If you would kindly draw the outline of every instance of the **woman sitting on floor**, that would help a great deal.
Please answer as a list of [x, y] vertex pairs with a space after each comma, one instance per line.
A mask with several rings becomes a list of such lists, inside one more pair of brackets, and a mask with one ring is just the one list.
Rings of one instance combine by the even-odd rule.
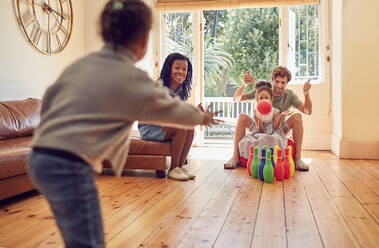
[[[188, 181], [186, 180], [195, 178], [195, 176], [184, 163], [190, 150], [194, 136], [194, 130], [181, 129], [172, 127], [166, 127], [154, 125], [143, 124], [139, 124], [138, 127], [142, 139], [163, 142], [170, 141], [171, 147], [171, 166], [167, 177], [177, 180]], [[189, 59], [184, 55], [177, 53], [172, 53], [166, 58], [159, 78], [163, 81], [164, 86], [168, 88], [169, 92], [172, 97], [180, 97], [182, 101], [186, 101], [190, 95], [192, 80], [192, 65]]]

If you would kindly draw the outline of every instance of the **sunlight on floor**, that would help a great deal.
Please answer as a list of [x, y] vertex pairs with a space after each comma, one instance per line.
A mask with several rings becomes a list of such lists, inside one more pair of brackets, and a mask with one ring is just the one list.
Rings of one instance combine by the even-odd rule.
[[227, 160], [231, 158], [233, 154], [233, 147], [193, 147], [190, 152], [190, 156], [191, 158], [202, 159], [223, 160], [227, 161]]
[[[194, 147], [191, 150], [189, 156], [194, 159], [206, 159], [219, 160], [223, 160], [227, 161], [228, 160], [232, 157], [233, 153], [233, 146], [229, 144], [222, 144], [218, 143], [216, 144], [205, 144], [204, 146]], [[307, 164], [311, 164], [313, 159], [308, 157], [307, 159], [303, 157], [302, 160]]]
[[313, 159], [311, 158], [302, 158], [303, 162], [307, 164], [311, 164]]

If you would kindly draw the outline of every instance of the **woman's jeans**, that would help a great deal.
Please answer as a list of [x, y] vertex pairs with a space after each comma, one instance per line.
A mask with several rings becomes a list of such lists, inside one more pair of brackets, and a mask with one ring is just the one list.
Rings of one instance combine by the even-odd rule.
[[64, 240], [66, 247], [72, 248], [97, 247], [95, 248], [105, 247], [102, 222], [102, 217], [99, 202], [98, 192], [95, 183], [96, 174], [90, 165], [79, 159], [74, 159], [41, 152], [40, 150], [33, 150], [28, 159], [28, 172], [30, 177], [37, 187], [40, 192], [46, 197], [54, 214], [56, 221]]

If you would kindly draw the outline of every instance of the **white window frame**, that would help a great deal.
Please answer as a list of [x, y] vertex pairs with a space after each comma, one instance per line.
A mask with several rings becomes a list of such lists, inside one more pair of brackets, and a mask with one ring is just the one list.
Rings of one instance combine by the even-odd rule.
[[[319, 43], [320, 51], [320, 79], [311, 83], [330, 83], [330, 62], [331, 51], [330, 47], [329, 8], [329, 0], [321, 0], [319, 10], [319, 19], [320, 25], [319, 29], [320, 37]], [[194, 69], [194, 84], [200, 87], [201, 99], [194, 100], [194, 103], [199, 103], [203, 97], [204, 72], [203, 69], [203, 50], [199, 48], [203, 47], [203, 27], [201, 10], [197, 11], [190, 11], [184, 10], [175, 12], [192, 12], [193, 18], [193, 35], [194, 57], [194, 61], [192, 61]], [[175, 11], [166, 11], [168, 12], [159, 11], [156, 15], [157, 31], [154, 40], [154, 52], [154, 56], [155, 66], [154, 75], [158, 77], [159, 75], [159, 69], [163, 64], [164, 60], [166, 35], [165, 34], [165, 13], [172, 13]], [[288, 7], [284, 6], [279, 7], [279, 65], [287, 66], [288, 32]], [[303, 81], [292, 80], [289, 84], [303, 84]]]
[[[204, 49], [200, 49], [204, 47], [203, 38], [203, 26], [202, 10], [193, 11], [183, 10], [181, 11], [159, 11], [155, 12], [154, 40], [153, 44], [154, 74], [155, 78], [159, 78], [160, 69], [162, 66], [165, 58], [166, 50], [165, 46], [166, 42], [165, 14], [176, 12], [192, 12], [193, 18], [193, 59], [192, 63], [193, 69], [193, 81], [192, 94], [189, 102], [195, 106], [204, 101]], [[313, 80], [311, 84], [319, 84], [323, 83], [330, 84], [330, 64], [331, 53], [330, 17], [329, 0], [320, 0], [319, 15], [319, 19], [320, 25], [319, 29], [320, 37], [319, 43], [320, 51], [320, 76], [318, 81]], [[288, 7], [279, 7], [279, 65], [287, 65], [288, 31]], [[204, 128], [198, 125], [195, 130], [194, 146], [204, 145]], [[290, 84], [304, 84], [304, 81], [291, 80]]]
[[[321, 0], [319, 8], [319, 19], [320, 25], [319, 29], [320, 37], [319, 43], [320, 61], [320, 76], [318, 81], [313, 80], [312, 83], [330, 83], [330, 61], [329, 63], [331, 50], [330, 49], [330, 40], [329, 15], [328, 0]], [[287, 65], [288, 45], [288, 29], [289, 27], [288, 22], [289, 18], [288, 17], [289, 7], [279, 7], [279, 16], [280, 20], [279, 25], [279, 65]], [[302, 80], [292, 80], [289, 84], [302, 84], [305, 82]]]

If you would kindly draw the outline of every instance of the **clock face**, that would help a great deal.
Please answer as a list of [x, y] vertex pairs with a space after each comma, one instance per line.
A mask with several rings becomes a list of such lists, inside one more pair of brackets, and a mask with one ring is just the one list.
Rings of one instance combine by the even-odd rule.
[[50, 55], [58, 53], [65, 48], [70, 38], [72, 30], [73, 17], [71, 0], [17, 0], [17, 12], [21, 27], [30, 42], [36, 49], [44, 54]]

